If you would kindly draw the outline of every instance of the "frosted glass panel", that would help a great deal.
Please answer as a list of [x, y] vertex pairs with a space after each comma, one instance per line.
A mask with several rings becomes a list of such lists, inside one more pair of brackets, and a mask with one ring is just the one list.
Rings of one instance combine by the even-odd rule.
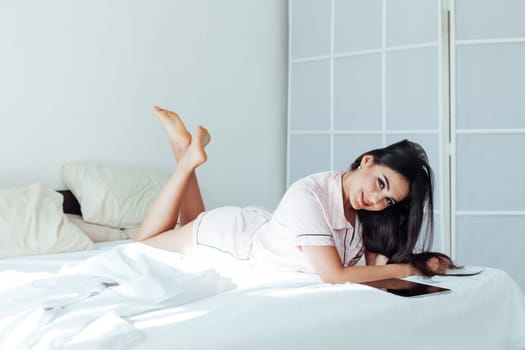
[[525, 134], [491, 135], [465, 135], [459, 134], [457, 138], [457, 210], [516, 210], [525, 211], [524, 188], [525, 163], [523, 159], [523, 151], [525, 147]]
[[525, 1], [521, 0], [456, 0], [456, 36], [458, 40], [481, 39], [519, 37], [525, 37], [525, 26], [524, 22], [525, 8]]
[[482, 266], [488, 266], [503, 269], [514, 277], [518, 282], [523, 290], [525, 290], [525, 271], [523, 268], [523, 247], [525, 247], [525, 217], [507, 217], [487, 216], [483, 217], [463, 216], [458, 216], [457, 221], [457, 263], [464, 264]]
[[330, 64], [328, 60], [311, 62], [296, 63], [291, 66], [291, 130], [330, 130]]
[[438, 214], [434, 214], [434, 231], [433, 242], [431, 250], [434, 251], [443, 252], [443, 237], [441, 221], [441, 216]]
[[429, 48], [412, 49], [400, 51], [387, 52], [386, 57], [386, 121], [387, 129], [411, 130], [416, 129], [438, 129], [438, 50], [436, 46]]
[[[356, 158], [367, 151], [383, 147], [385, 140], [388, 144], [406, 138], [421, 143], [426, 150], [435, 173], [435, 234], [433, 250], [440, 251], [444, 245], [441, 227], [441, 213], [440, 180], [439, 65], [439, 13], [442, 0], [354, 0], [312, 1], [292, 0], [291, 15], [292, 53], [290, 89], [289, 178], [290, 183], [315, 172], [330, 170], [346, 170]], [[302, 61], [293, 60], [330, 54], [330, 38], [333, 45], [334, 55], [329, 58]], [[425, 44], [433, 46], [384, 50], [385, 42], [388, 47]], [[382, 52], [351, 55], [357, 51], [377, 50]], [[320, 132], [314, 135], [296, 132], [301, 131]]]
[[[432, 244], [430, 247], [430, 251], [438, 251], [438, 252], [442, 251], [443, 243], [443, 238], [441, 230], [442, 225], [440, 221], [442, 217], [434, 211], [434, 224], [433, 239]], [[416, 246], [416, 250], [421, 251], [423, 247], [424, 242], [421, 236]], [[427, 224], [427, 220], [424, 220], [423, 227]]]
[[425, 150], [429, 159], [430, 165], [434, 173], [434, 205], [435, 209], [439, 209], [441, 202], [440, 194], [441, 188], [440, 182], [441, 180], [439, 172], [440, 157], [439, 146], [439, 141], [438, 134], [406, 134], [402, 135], [387, 135], [386, 140], [388, 145], [406, 138], [411, 141], [419, 143]]
[[376, 130], [382, 128], [381, 65], [381, 55], [366, 55], [343, 58], [335, 60], [334, 74], [334, 106], [335, 120], [334, 122], [336, 130]]
[[362, 154], [371, 150], [382, 147], [382, 139], [381, 135], [334, 135], [334, 170], [348, 170], [353, 162], [357, 158]]
[[290, 156], [289, 160], [290, 166], [290, 184], [298, 179], [313, 173], [317, 172], [330, 170], [330, 136], [326, 135], [290, 135]]
[[330, 25], [331, 17], [331, 2], [324, 0], [294, 0], [291, 4], [291, 29], [292, 40], [291, 44], [292, 58], [299, 58], [330, 54], [330, 33], [331, 29]]
[[382, 48], [382, 0], [335, 0], [335, 49], [336, 53], [375, 49]]
[[456, 78], [457, 86], [457, 128], [461, 129], [468, 128], [525, 128], [525, 91], [523, 87], [525, 80], [525, 43], [516, 43], [512, 44], [458, 46], [456, 50], [457, 54], [457, 74]]
[[438, 25], [439, 1], [435, 0], [389, 0], [385, 2], [387, 6], [386, 13], [386, 42], [387, 46], [407, 45], [437, 41], [438, 35]]

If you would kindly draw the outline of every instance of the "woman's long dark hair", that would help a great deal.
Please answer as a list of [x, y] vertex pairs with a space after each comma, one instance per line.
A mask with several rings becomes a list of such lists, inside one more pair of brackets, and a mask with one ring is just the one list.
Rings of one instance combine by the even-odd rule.
[[426, 251], [430, 249], [433, 239], [433, 173], [429, 163], [427, 155], [423, 148], [418, 144], [405, 139], [384, 148], [376, 149], [365, 153], [356, 159], [352, 164], [350, 170], [357, 169], [364, 155], [372, 155], [374, 164], [386, 166], [402, 175], [409, 183], [409, 192], [406, 198], [398, 203], [378, 212], [374, 211], [358, 210], [357, 215], [362, 227], [363, 242], [367, 251], [381, 254], [389, 258], [389, 263], [408, 262], [413, 258], [418, 242], [421, 246], [416, 250]]

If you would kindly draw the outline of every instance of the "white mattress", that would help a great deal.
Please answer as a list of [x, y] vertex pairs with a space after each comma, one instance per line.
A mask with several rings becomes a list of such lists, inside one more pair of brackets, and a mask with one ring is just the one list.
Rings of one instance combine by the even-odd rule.
[[[475, 349], [525, 349], [525, 297], [513, 279], [501, 270], [486, 268], [480, 275], [469, 277], [442, 277], [429, 279], [415, 278], [410, 279], [451, 288], [451, 293], [413, 298], [403, 298], [369, 287], [355, 284], [333, 285], [321, 283], [318, 276], [298, 273], [279, 273], [254, 269], [243, 263], [214, 258], [212, 263], [221, 275], [232, 279], [237, 287], [218, 294], [159, 310], [142, 312], [125, 318], [142, 336], [133, 338], [131, 345], [122, 342], [123, 348], [144, 349], [334, 349]], [[35, 273], [35, 278], [42, 272], [57, 272], [64, 264], [78, 262], [127, 241], [97, 243], [95, 250], [81, 252], [0, 260], [0, 273], [7, 277], [7, 270]], [[87, 338], [68, 347], [82, 349], [98, 348], [100, 344], [97, 340]], [[0, 339], [7, 337], [0, 326]], [[478, 267], [468, 267], [468, 271], [478, 270]], [[112, 342], [112, 348], [118, 348], [118, 343]]]

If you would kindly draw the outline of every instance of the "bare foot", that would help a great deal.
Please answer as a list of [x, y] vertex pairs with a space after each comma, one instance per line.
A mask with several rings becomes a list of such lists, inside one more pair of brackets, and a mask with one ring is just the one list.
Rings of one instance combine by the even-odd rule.
[[154, 110], [156, 114], [160, 120], [166, 132], [169, 141], [176, 158], [178, 160], [181, 158], [191, 141], [191, 135], [186, 128], [177, 113], [161, 108], [157, 106], [154, 106]]
[[204, 149], [209, 143], [211, 139], [210, 135], [206, 128], [198, 126], [194, 134], [194, 136], [183, 157], [181, 161], [191, 168], [195, 168], [207, 161], [207, 155]]

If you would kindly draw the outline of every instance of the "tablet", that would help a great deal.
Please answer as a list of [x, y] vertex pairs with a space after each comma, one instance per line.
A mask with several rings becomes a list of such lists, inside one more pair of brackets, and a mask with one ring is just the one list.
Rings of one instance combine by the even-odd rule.
[[370, 286], [396, 295], [404, 297], [412, 297], [428, 295], [434, 295], [440, 293], [445, 293], [450, 292], [450, 289], [445, 288], [416, 282], [409, 281], [401, 279], [391, 278], [393, 279], [387, 279], [368, 282], [362, 284]]

